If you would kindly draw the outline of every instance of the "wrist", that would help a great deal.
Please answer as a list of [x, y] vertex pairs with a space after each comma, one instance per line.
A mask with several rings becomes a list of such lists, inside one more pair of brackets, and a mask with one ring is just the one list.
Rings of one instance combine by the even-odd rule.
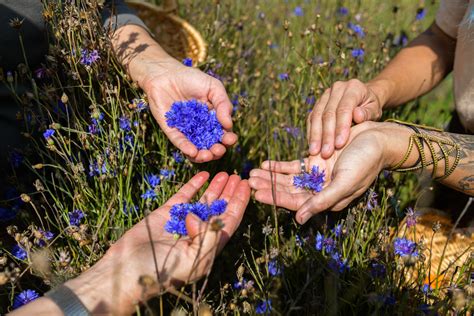
[[392, 94], [393, 88], [393, 84], [390, 80], [386, 79], [378, 78], [380, 79], [376, 78], [366, 83], [368, 84], [367, 85], [368, 89], [372, 91], [372, 92], [376, 97], [379, 103], [379, 105], [381, 110], [385, 107], [389, 106], [390, 95]]
[[[383, 161], [384, 169], [391, 169], [397, 165], [404, 157], [407, 152], [411, 135], [413, 132], [408, 128], [395, 123], [383, 122], [385, 123], [379, 123], [377, 129], [379, 139], [383, 147]], [[418, 151], [412, 151], [405, 162], [402, 167], [410, 166], [416, 163], [418, 156]]]

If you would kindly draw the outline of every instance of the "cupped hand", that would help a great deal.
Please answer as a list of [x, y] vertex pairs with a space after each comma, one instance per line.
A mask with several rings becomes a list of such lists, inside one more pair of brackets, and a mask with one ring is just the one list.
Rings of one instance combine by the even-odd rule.
[[[231, 146], [237, 142], [237, 135], [232, 132], [232, 106], [222, 82], [208, 75], [197, 69], [185, 66], [170, 57], [167, 61], [160, 60], [157, 64], [148, 62], [145, 66], [146, 70], [142, 80], [139, 83], [147, 95], [150, 106], [151, 112], [163, 131], [172, 143], [188, 157], [191, 161], [200, 163], [215, 160], [221, 158], [226, 151], [226, 147]], [[196, 146], [187, 139], [178, 129], [169, 127], [166, 122], [165, 113], [169, 111], [173, 103], [177, 101], [194, 99], [207, 103], [210, 109], [215, 110], [217, 118], [225, 130], [221, 143], [214, 144], [209, 150], [198, 150]]]
[[336, 150], [327, 160], [320, 155], [310, 156], [304, 160], [308, 172], [314, 165], [319, 166], [320, 170], [324, 170], [326, 175], [324, 187], [321, 192], [317, 193], [294, 187], [293, 178], [301, 173], [300, 160], [285, 162], [266, 161], [262, 163], [261, 169], [255, 169], [250, 172], [249, 184], [255, 191], [255, 198], [260, 202], [280, 206], [296, 212], [296, 220], [302, 225], [314, 215], [326, 210], [341, 211], [353, 200], [365, 192], [386, 164], [385, 158], [383, 134], [373, 128], [373, 123], [368, 122], [356, 126], [352, 129], [348, 144], [341, 149]]
[[[170, 217], [169, 212], [172, 206], [176, 204], [190, 202], [206, 182], [209, 176], [208, 172], [201, 172], [196, 175], [162, 206], [154, 211], [124, 234], [109, 250], [103, 260], [112, 265], [112, 269], [120, 269], [120, 280], [124, 281], [123, 287], [125, 292], [141, 291], [136, 285], [140, 276], [150, 276], [156, 280], [158, 286], [146, 293], [145, 299], [171, 287], [194, 281], [207, 274], [210, 270], [216, 254], [222, 249], [239, 225], [250, 197], [250, 189], [247, 180], [242, 180], [236, 175], [229, 176], [224, 172], [217, 174], [199, 200], [208, 204], [217, 199], [225, 199], [228, 203], [226, 210], [219, 218], [219, 222], [214, 222], [216, 217], [209, 222], [203, 222], [197, 217], [191, 214], [186, 217], [186, 227], [189, 235], [178, 239], [164, 229], [166, 223]], [[132, 297], [140, 297], [140, 293], [135, 293]]]
[[313, 110], [308, 117], [307, 126], [307, 136], [309, 144], [309, 155], [316, 155], [320, 154], [322, 158], [328, 158], [333, 154], [335, 149], [342, 149], [349, 139], [351, 126], [353, 121], [358, 124], [367, 121], [380, 119], [382, 112], [382, 105], [379, 99], [370, 86], [356, 79], [343, 82], [339, 81], [334, 83], [331, 88], [327, 89], [315, 105]]

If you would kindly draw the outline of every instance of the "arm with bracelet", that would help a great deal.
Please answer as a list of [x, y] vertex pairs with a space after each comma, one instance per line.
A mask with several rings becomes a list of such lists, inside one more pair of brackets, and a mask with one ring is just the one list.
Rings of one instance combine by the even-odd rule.
[[313, 165], [325, 170], [326, 178], [323, 191], [316, 193], [307, 191], [294, 187], [293, 177], [301, 173], [301, 160], [286, 162], [265, 161], [260, 168], [251, 171], [250, 186], [256, 190], [255, 197], [260, 202], [277, 205], [295, 211], [297, 221], [302, 224], [314, 215], [325, 210], [340, 211], [356, 198], [362, 195], [371, 185], [382, 170], [391, 170], [395, 172], [413, 172], [424, 173], [445, 185], [460, 191], [470, 196], [474, 196], [474, 135], [468, 135], [448, 133], [428, 127], [398, 121], [381, 123], [366, 122], [353, 127], [348, 143], [342, 148], [335, 151], [334, 155], [326, 160], [319, 155], [307, 157], [304, 161], [307, 170], [311, 170]]

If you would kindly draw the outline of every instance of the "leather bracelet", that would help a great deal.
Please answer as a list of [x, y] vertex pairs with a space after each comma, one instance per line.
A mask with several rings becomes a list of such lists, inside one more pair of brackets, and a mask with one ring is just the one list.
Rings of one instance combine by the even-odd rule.
[[52, 300], [61, 310], [65, 316], [90, 316], [91, 314], [79, 298], [71, 289], [64, 285], [61, 285], [47, 292], [45, 296]]

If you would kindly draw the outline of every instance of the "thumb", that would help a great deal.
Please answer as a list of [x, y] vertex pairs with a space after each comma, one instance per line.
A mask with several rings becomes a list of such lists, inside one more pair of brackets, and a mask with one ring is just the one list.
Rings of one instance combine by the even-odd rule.
[[381, 114], [381, 111], [379, 107], [376, 102], [370, 102], [370, 103], [362, 105], [353, 109], [353, 119], [355, 123], [359, 124], [366, 121], [374, 121], [380, 118]]

